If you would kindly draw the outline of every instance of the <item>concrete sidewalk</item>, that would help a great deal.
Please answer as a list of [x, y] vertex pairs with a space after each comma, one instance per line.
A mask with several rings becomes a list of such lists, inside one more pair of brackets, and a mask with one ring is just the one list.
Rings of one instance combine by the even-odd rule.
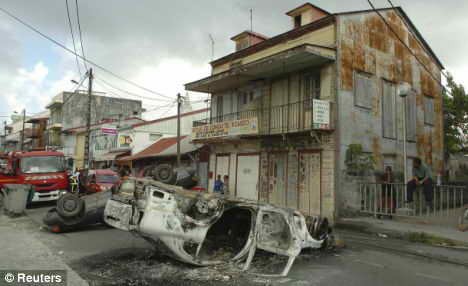
[[383, 219], [377, 219], [369, 217], [359, 217], [355, 218], [345, 218], [339, 219], [335, 226], [338, 228], [347, 229], [372, 234], [382, 234], [390, 237], [407, 239], [410, 234], [420, 233], [424, 233], [431, 236], [452, 241], [463, 247], [468, 247], [468, 232], [462, 232], [452, 227], [446, 227], [437, 225], [421, 224]]
[[89, 284], [84, 280], [61, 259], [58, 253], [54, 253], [36, 238], [37, 232], [40, 231], [38, 226], [32, 222], [30, 218], [26, 216], [15, 218], [10, 218], [4, 215], [2, 209], [0, 209], [0, 231], [1, 235], [0, 258], [0, 269], [7, 270], [66, 270], [67, 274], [67, 285], [85, 286]]

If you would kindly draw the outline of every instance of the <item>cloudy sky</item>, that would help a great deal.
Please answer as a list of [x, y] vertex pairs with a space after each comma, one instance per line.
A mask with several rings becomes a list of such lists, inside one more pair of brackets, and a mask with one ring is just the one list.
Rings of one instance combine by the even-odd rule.
[[[178, 92], [185, 94], [183, 84], [210, 75], [211, 48], [209, 33], [213, 36], [215, 43], [215, 59], [233, 51], [235, 45], [228, 38], [251, 27], [249, 10], [253, 9], [253, 30], [271, 36], [290, 30], [290, 20], [284, 13], [304, 3], [304, 0], [239, 0], [235, 1], [189, 0], [158, 1], [152, 0], [78, 0], [84, 49], [87, 58], [132, 81], [166, 96], [160, 97], [130, 85], [98, 69], [94, 70], [97, 78], [95, 89], [117, 96], [138, 99], [104, 84], [102, 80], [120, 88], [154, 100], [143, 99], [144, 107], [152, 112], [146, 114], [146, 119], [173, 113], [172, 100]], [[0, 117], [25, 108], [30, 115], [42, 111], [52, 97], [62, 91], [72, 90], [74, 86], [69, 80], [80, 78], [75, 57], [30, 31], [0, 12], [0, 34], [2, 38], [0, 48]], [[393, 0], [393, 4], [402, 6], [449, 71], [454, 75], [456, 80], [468, 86], [468, 55], [465, 51], [468, 1], [449, 0]], [[73, 49], [66, 11], [65, 0], [0, 0], [0, 7], [4, 8], [58, 41]], [[310, 0], [315, 4], [331, 12], [365, 9], [369, 8], [367, 0]], [[77, 48], [79, 44], [75, 0], [68, 0]], [[207, 96], [201, 94], [191, 94], [190, 100], [197, 102], [194, 107], [204, 107], [203, 99]], [[374, 0], [376, 7], [387, 7], [389, 2], [382, 0]]]

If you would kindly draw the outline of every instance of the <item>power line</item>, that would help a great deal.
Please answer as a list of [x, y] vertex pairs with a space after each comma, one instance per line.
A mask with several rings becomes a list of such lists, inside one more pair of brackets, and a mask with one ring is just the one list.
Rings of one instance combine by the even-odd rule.
[[[78, 25], [79, 33], [80, 43], [82, 52], [82, 56], [85, 57], [83, 42], [82, 35], [82, 31], [80, 22], [79, 9], [78, 0], [75, 0], [76, 8], [77, 21]], [[85, 61], [83, 63], [86, 69], [87, 71], [88, 69], [88, 68]]]
[[[68, 20], [69, 27], [73, 43], [73, 48], [76, 55], [76, 49], [74, 34], [71, 21], [69, 10], [69, 7], [68, 0], [66, 0], [65, 3], [66, 3], [66, 7]], [[78, 57], [76, 56], [75, 57], [77, 66], [79, 74], [81, 75], [81, 70]]]
[[164, 115], [165, 117], [170, 110], [171, 112], [171, 110], [177, 103], [177, 101], [175, 101], [168, 109], [168, 110], [159, 117], [164, 118]]
[[173, 100], [174, 99], [168, 100], [159, 99], [148, 97], [142, 96], [123, 89], [116, 86], [101, 78], [99, 78], [100, 81], [110, 87], [125, 93], [131, 96], [132, 96], [144, 99], [156, 101], [164, 101], [169, 102]]
[[86, 72], [84, 76], [82, 78], [73, 92], [71, 96], [70, 96], [66, 99], [65, 100], [61, 99], [63, 100], [62, 105], [66, 105], [64, 104], [66, 103], [76, 95], [78, 90], [83, 84], [85, 80], [86, 80], [88, 76], [88, 72]]
[[78, 54], [66, 47], [66, 46], [50, 37], [14, 15], [8, 11], [1, 7], [0, 6], [0, 11], [1, 11], [23, 25], [30, 29], [44, 38], [52, 42], [56, 45], [60, 47], [70, 53], [80, 58], [84, 61], [111, 75], [134, 86], [153, 94], [170, 99], [174, 99], [170, 97], [152, 90], [142, 86], [119, 75], [100, 65], [91, 60], [88, 59]]
[[[395, 9], [395, 7], [392, 1], [391, 0], [387, 0], [388, 2], [391, 6], [391, 7]], [[444, 71], [441, 71], [442, 75], [446, 78], [448, 78], [448, 75], [445, 74]]]
[[[115, 96], [121, 99], [126, 99], [128, 100], [130, 98], [127, 98], [121, 95], [109, 90], [109, 88], [108, 88], [103, 84], [102, 80], [95, 77], [95, 78], [99, 84], [105, 91], [107, 93]], [[146, 105], [150, 108], [159, 108], [169, 106], [167, 105], [163, 106], [157, 105]]]
[[[396, 37], [415, 58], [418, 62], [429, 74], [442, 88], [444, 90], [450, 95], [452, 95], [451, 94], [439, 80], [432, 73], [425, 65], [417, 56], [412, 50], [400, 37], [389, 24], [385, 18], [375, 7], [371, 1], [372, 0], [367, 0], [367, 1], [371, 7], [380, 17], [384, 23]], [[393, 8], [395, 8], [391, 2], [389, 1]], [[445, 76], [442, 72], [441, 74]]]
[[178, 102], [176, 101], [174, 101], [169, 104], [163, 106], [159, 106], [155, 108], [145, 111], [145, 113], [148, 112], [152, 112], [165, 108], [170, 107], [168, 108], [172, 108], [175, 104], [176, 103]]

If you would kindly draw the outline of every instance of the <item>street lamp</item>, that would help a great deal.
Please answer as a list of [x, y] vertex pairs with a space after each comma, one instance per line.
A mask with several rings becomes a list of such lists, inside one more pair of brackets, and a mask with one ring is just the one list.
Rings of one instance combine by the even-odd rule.
[[[412, 89], [410, 84], [405, 82], [404, 82], [399, 85], [398, 89], [398, 93], [401, 98], [402, 98], [403, 102], [403, 142], [403, 153], [404, 177], [404, 181], [405, 185], [408, 181], [407, 166], [407, 125], [406, 121], [407, 107], [407, 96], [411, 95], [412, 93]], [[406, 201], [407, 195], [407, 191], [405, 187], [404, 190], [404, 195]]]

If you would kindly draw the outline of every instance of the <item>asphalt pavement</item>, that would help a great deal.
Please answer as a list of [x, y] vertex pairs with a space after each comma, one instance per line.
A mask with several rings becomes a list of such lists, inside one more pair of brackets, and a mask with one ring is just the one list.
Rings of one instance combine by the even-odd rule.
[[[27, 226], [36, 232], [35, 236], [52, 253], [59, 256], [77, 273], [92, 285], [244, 285], [278, 285], [357, 286], [378, 285], [389, 286], [422, 285], [426, 286], [461, 285], [468, 285], [468, 268], [462, 266], [408, 254], [381, 249], [366, 245], [366, 239], [381, 245], [387, 245], [387, 240], [383, 238], [369, 237], [358, 238], [364, 234], [342, 234], [346, 242], [346, 248], [332, 251], [312, 251], [299, 256], [292, 268], [287, 278], [274, 278], [255, 275], [254, 272], [273, 273], [281, 268], [284, 258], [259, 252], [249, 273], [242, 273], [236, 265], [226, 265], [200, 268], [179, 263], [153, 251], [149, 244], [127, 232], [123, 232], [103, 225], [97, 225], [62, 234], [51, 233], [41, 228], [42, 218], [52, 204], [41, 204], [27, 210], [27, 214], [34, 221]], [[416, 251], [435, 252], [445, 255], [454, 255], [453, 250], [415, 244], [411, 245], [402, 241], [402, 249], [409, 247]], [[389, 245], [398, 246], [398, 241], [392, 240]], [[355, 237], [347, 240], [346, 235]]]

